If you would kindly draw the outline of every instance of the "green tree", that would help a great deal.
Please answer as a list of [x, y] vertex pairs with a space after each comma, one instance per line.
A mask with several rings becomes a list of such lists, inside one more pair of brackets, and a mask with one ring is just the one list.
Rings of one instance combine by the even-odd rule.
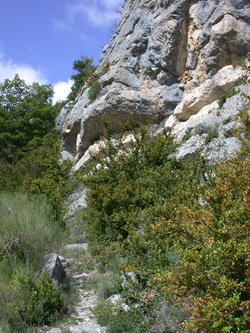
[[68, 100], [74, 100], [77, 96], [77, 95], [80, 91], [80, 90], [87, 81], [93, 74], [97, 66], [93, 65], [93, 60], [94, 59], [83, 56], [80, 59], [73, 62], [73, 70], [76, 72], [71, 77], [74, 81], [70, 94], [68, 96]]
[[40, 194], [46, 197], [47, 201], [52, 206], [53, 216], [57, 221], [62, 217], [63, 201], [68, 194], [69, 190], [68, 184], [70, 167], [69, 163], [59, 163], [60, 153], [60, 135], [54, 131], [55, 118], [59, 110], [60, 104], [52, 106], [53, 90], [51, 86], [35, 83], [28, 85], [16, 75], [13, 80], [6, 80], [0, 86], [0, 188], [6, 191], [24, 191], [30, 194]]
[[27, 85], [17, 74], [13, 80], [6, 79], [0, 86], [0, 157], [8, 161], [14, 161], [32, 148], [32, 146], [37, 146], [41, 143], [42, 139], [54, 126], [54, 120], [56, 115], [55, 110], [56, 110], [52, 105], [53, 90], [51, 86], [47, 85], [40, 85], [36, 82], [31, 85]]

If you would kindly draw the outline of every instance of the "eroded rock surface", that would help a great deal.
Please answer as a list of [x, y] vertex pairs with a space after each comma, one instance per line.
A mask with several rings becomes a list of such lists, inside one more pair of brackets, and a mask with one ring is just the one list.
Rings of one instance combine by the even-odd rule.
[[104, 49], [100, 64], [96, 72], [99, 78], [102, 88], [94, 101], [90, 101], [88, 97], [89, 87], [87, 83], [78, 97], [75, 106], [70, 110], [63, 109], [57, 120], [57, 128], [62, 131], [63, 139], [63, 158], [70, 158], [78, 161], [92, 144], [101, 138], [104, 131], [103, 118], [104, 114], [112, 131], [119, 131], [132, 113], [134, 124], [142, 124], [150, 122], [158, 123], [174, 114], [178, 121], [186, 122], [191, 116], [200, 112], [203, 108], [217, 100], [220, 94], [224, 92], [238, 82], [241, 76], [246, 76], [241, 69], [230, 66], [238, 57], [246, 56], [250, 49], [250, 5], [248, 0], [199, 0], [195, 1], [185, 0], [125, 0], [122, 16], [116, 32], [110, 42]]

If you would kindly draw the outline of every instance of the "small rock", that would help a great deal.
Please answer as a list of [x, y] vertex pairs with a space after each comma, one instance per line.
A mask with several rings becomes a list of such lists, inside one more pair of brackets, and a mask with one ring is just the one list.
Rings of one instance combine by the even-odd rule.
[[46, 333], [62, 333], [62, 330], [58, 328], [53, 328]]
[[88, 249], [88, 243], [79, 243], [75, 244], [67, 244], [65, 247], [65, 249], [82, 249], [87, 251]]

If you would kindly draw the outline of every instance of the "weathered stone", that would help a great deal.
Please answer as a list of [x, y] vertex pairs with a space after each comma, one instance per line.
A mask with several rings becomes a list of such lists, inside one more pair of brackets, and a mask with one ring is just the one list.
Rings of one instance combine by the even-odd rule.
[[62, 330], [59, 328], [53, 328], [48, 331], [46, 332], [49, 333], [62, 333]]
[[[197, 131], [195, 122], [209, 121], [208, 129], [213, 127], [213, 122], [217, 122], [217, 128], [224, 117], [215, 115], [216, 104], [219, 96], [238, 83], [241, 78], [249, 73], [231, 65], [238, 57], [247, 55], [250, 50], [250, 9], [248, 1], [200, 0], [193, 2], [186, 0], [153, 1], [137, 0], [126, 0], [120, 22], [114, 35], [104, 50], [101, 60], [96, 72], [103, 88], [94, 101], [90, 101], [88, 97], [89, 85], [85, 85], [81, 93], [77, 98], [75, 106], [70, 110], [68, 105], [63, 109], [57, 120], [57, 128], [62, 129], [64, 158], [74, 158], [76, 162], [81, 161], [75, 166], [76, 170], [84, 166], [91, 158], [89, 148], [99, 140], [105, 131], [103, 120], [104, 115], [112, 132], [120, 131], [132, 112], [135, 125], [160, 122], [166, 117], [166, 128], [170, 129], [180, 142], [189, 129]], [[224, 128], [224, 135], [230, 137], [230, 128]], [[103, 68], [108, 64], [108, 71], [103, 75]], [[229, 109], [236, 108], [230, 104]], [[198, 118], [191, 118], [197, 114]], [[238, 100], [243, 99], [242, 95]]]
[[118, 306], [118, 305], [126, 312], [130, 310], [130, 308], [124, 301], [124, 300], [120, 294], [116, 294], [111, 296], [106, 300], [108, 301], [112, 304], [116, 306]]
[[88, 249], [88, 243], [79, 243], [75, 244], [67, 244], [65, 247], [66, 250], [77, 249], [87, 251]]
[[105, 142], [102, 140], [100, 140], [92, 145], [87, 149], [83, 155], [75, 165], [74, 164], [73, 171], [76, 171], [84, 167], [92, 160], [93, 160], [93, 157], [98, 155], [102, 152], [105, 147]]
[[241, 145], [241, 144], [240, 140], [234, 137], [228, 137], [230, 138], [218, 139], [214, 139], [206, 145], [206, 146], [202, 154], [206, 160], [207, 160], [208, 164], [213, 165], [213, 164], [223, 160], [228, 159], [234, 155], [240, 149]]
[[61, 160], [62, 162], [66, 160], [69, 160], [74, 161], [74, 156], [72, 154], [65, 150], [62, 150], [61, 153]]
[[44, 259], [43, 272], [49, 276], [52, 279], [59, 285], [64, 285], [68, 283], [67, 278], [67, 276], [64, 268], [58, 255], [56, 254], [48, 254], [44, 256]]
[[197, 155], [205, 144], [206, 136], [206, 134], [202, 134], [204, 135], [195, 135], [191, 137], [188, 141], [180, 146], [176, 155], [177, 159], [185, 160], [186, 161], [190, 161], [194, 160]]
[[177, 118], [182, 121], [187, 120], [191, 115], [195, 114], [201, 110], [205, 106], [217, 100], [220, 95], [226, 92], [231, 88], [236, 86], [240, 81], [248, 76], [248, 72], [239, 68], [235, 68], [231, 65], [222, 68], [212, 79], [208, 79], [202, 84], [191, 92], [185, 95], [181, 103], [175, 109], [174, 113]]

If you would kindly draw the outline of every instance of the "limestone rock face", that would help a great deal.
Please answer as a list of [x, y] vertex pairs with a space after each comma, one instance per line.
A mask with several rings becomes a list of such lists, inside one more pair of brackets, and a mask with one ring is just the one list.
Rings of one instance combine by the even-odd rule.
[[90, 86], [86, 83], [72, 110], [63, 109], [57, 120], [57, 128], [62, 132], [63, 138], [62, 148], [65, 158], [70, 157], [78, 161], [95, 141], [99, 140], [104, 131], [103, 118], [104, 114], [112, 131], [119, 131], [132, 113], [132, 119], [135, 124], [144, 124], [150, 122], [158, 123], [165, 119], [174, 119], [173, 126], [181, 121], [185, 123], [190, 117], [198, 113], [206, 106], [216, 101], [221, 93], [238, 83], [241, 77], [246, 77], [248, 73], [239, 68], [235, 69], [232, 64], [238, 57], [246, 56], [250, 49], [250, 5], [248, 0], [199, 0], [195, 1], [185, 0], [126, 0], [124, 4], [120, 22], [114, 35], [104, 50], [96, 74], [102, 88], [94, 101], [89, 100], [88, 93]]

